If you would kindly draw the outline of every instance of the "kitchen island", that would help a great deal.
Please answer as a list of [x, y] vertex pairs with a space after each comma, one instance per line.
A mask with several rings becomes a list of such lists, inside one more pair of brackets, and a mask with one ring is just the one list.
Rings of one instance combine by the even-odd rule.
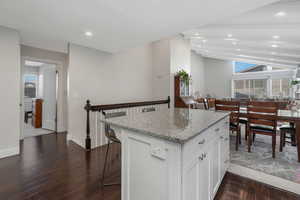
[[176, 109], [165, 109], [153, 112], [137, 113], [133, 115], [102, 120], [103, 123], [110, 124], [111, 128], [120, 136], [122, 144], [122, 200], [208, 200], [213, 199], [228, 167], [229, 163], [229, 113], [190, 109]]

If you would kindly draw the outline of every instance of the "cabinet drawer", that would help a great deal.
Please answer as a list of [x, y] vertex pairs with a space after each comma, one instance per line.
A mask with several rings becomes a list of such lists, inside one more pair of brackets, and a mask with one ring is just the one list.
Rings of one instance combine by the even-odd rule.
[[222, 120], [210, 128], [209, 128], [199, 135], [184, 144], [183, 149], [183, 161], [185, 162], [189, 162], [187, 161], [192, 160], [200, 154], [198, 153], [206, 146], [214, 140], [219, 138], [220, 137], [220, 133], [225, 131], [222, 131], [224, 124], [224, 120]]

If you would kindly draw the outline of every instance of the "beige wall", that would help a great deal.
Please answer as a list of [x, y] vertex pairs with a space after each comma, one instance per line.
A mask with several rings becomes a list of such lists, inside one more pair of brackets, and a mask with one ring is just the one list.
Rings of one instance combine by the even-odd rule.
[[28, 58], [44, 61], [52, 63], [57, 63], [59, 75], [58, 90], [58, 122], [57, 124], [58, 132], [62, 132], [67, 131], [68, 124], [67, 115], [67, 66], [68, 68], [67, 61], [67, 54], [63, 53], [46, 50], [28, 46], [22, 45], [21, 46], [21, 56], [23, 59]]
[[[69, 124], [68, 139], [71, 139], [82, 146], [84, 146], [84, 143], [86, 134], [86, 114], [84, 107], [87, 99], [90, 99], [92, 104], [107, 104], [137, 101], [152, 100], [152, 46], [150, 45], [115, 54], [111, 54], [77, 45], [70, 44], [69, 51], [69, 91], [68, 102]], [[91, 122], [91, 128], [92, 146], [95, 146], [95, 121], [92, 117]]]
[[1, 77], [0, 82], [1, 100], [0, 109], [1, 113], [0, 118], [1, 137], [0, 142], [0, 158], [1, 158], [17, 154], [19, 154], [20, 123], [20, 59], [20, 45], [19, 36], [17, 31], [8, 28], [0, 27], [0, 71]]

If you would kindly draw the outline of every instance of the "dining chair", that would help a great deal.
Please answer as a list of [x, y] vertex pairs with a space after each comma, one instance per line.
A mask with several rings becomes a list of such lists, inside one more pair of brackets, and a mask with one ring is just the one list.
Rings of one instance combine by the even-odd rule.
[[254, 143], [255, 134], [267, 135], [265, 136], [271, 136], [272, 138], [272, 157], [275, 158], [276, 138], [277, 114], [278, 110], [278, 108], [276, 102], [251, 101], [249, 101], [247, 106], [248, 126], [248, 152], [251, 152], [252, 138]]
[[230, 111], [230, 131], [232, 132], [236, 132], [236, 145], [235, 149], [238, 150], [238, 145], [241, 144], [241, 131], [239, 123], [239, 117], [240, 107], [240, 103], [237, 101], [216, 100], [215, 100], [215, 110], [218, 111]]
[[204, 98], [198, 98], [196, 100], [199, 104], [199, 106], [202, 105], [200, 106], [206, 110], [209, 108], [207, 108], [206, 99]]
[[[104, 126], [104, 132], [106, 137], [108, 141], [105, 157], [103, 170], [102, 173], [102, 187], [107, 186], [120, 185], [120, 183], [104, 183], [105, 179], [105, 175], [108, 162], [108, 156], [110, 148], [113, 143], [120, 144], [121, 144], [121, 142], [118, 138], [115, 132], [110, 126], [110, 125], [106, 123]], [[116, 112], [108, 113], [102, 112], [104, 116], [105, 119], [124, 116], [126, 115], [126, 112]]]
[[211, 109], [215, 107], [215, 103], [216, 99], [214, 98], [206, 98], [206, 105], [207, 109]]
[[[294, 124], [292, 123], [288, 124], [290, 125], [283, 125], [279, 128], [280, 130], [280, 153], [281, 151], [282, 153], [283, 147], [285, 147], [286, 143], [291, 143], [292, 146], [296, 146], [296, 129]], [[289, 140], [289, 141], [287, 140], [288, 138]]]

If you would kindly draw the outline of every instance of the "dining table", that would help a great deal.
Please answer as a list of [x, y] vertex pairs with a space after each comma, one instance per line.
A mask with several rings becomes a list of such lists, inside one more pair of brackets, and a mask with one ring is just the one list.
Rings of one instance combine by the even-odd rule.
[[[293, 123], [295, 124], [296, 132], [297, 150], [298, 158], [298, 162], [300, 162], [300, 110], [278, 110], [277, 119], [277, 121], [288, 122]], [[246, 107], [241, 107], [239, 117], [242, 118], [248, 118], [247, 109]]]

